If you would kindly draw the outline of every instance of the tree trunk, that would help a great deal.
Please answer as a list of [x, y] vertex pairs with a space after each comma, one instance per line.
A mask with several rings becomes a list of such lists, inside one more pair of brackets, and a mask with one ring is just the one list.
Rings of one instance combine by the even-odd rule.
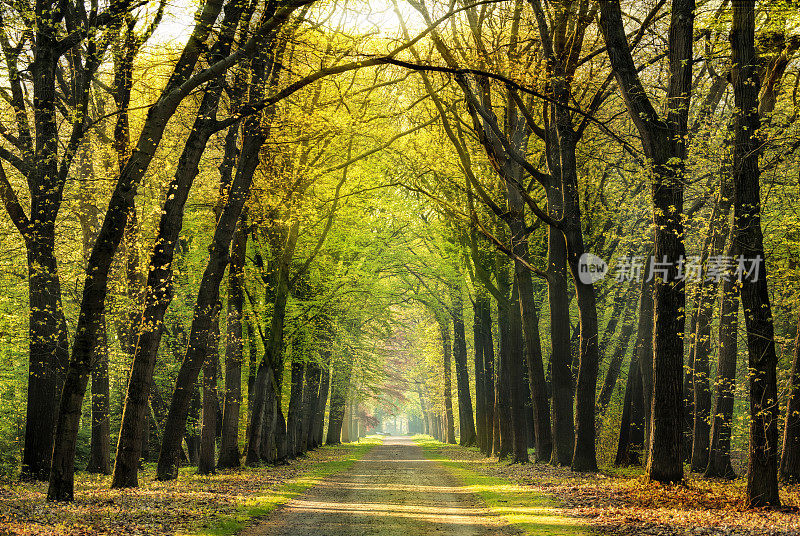
[[[262, 451], [262, 437], [274, 431], [276, 415], [274, 389], [274, 373], [268, 362], [261, 360], [258, 365], [253, 384], [253, 388], [248, 396], [253, 399], [257, 398], [261, 400], [260, 404], [253, 403], [253, 409], [250, 417], [246, 450], [246, 465], [251, 467], [259, 464], [263, 458], [269, 459], [272, 453], [268, 448], [266, 453]], [[261, 406], [257, 411], [256, 406]]]
[[22, 467], [22, 479], [46, 480], [50, 472], [55, 427], [58, 405], [66, 364], [69, 360], [67, 330], [61, 302], [61, 289], [54, 249], [54, 231], [38, 224], [34, 230], [36, 239], [27, 242], [29, 308], [29, 360], [28, 387]]
[[597, 402], [598, 412], [603, 415], [610, 401], [618, 380], [623, 361], [627, 353], [629, 342], [633, 332], [633, 327], [632, 319], [628, 319], [621, 328], [617, 344], [614, 349], [607, 373]]
[[[515, 271], [516, 291], [513, 298], [518, 301], [520, 316], [520, 326], [523, 332], [524, 340], [524, 346], [520, 345], [519, 350], [525, 349], [525, 356], [511, 372], [512, 376], [518, 376], [521, 381], [526, 357], [528, 374], [528, 387], [532, 405], [536, 461], [550, 462], [552, 450], [552, 434], [550, 418], [550, 411], [545, 380], [539, 332], [539, 319], [534, 301], [533, 288], [530, 271], [519, 262], [515, 262]], [[523, 460], [527, 462], [527, 447]], [[512, 406], [514, 398], [512, 383]], [[527, 242], [523, 249], [527, 250]], [[512, 327], [517, 320], [513, 320]]]
[[485, 379], [484, 395], [485, 399], [485, 411], [486, 451], [487, 456], [491, 456], [494, 446], [495, 435], [494, 434], [495, 410], [495, 356], [492, 332], [491, 301], [487, 298], [485, 305], [481, 311], [481, 319], [483, 338], [484, 375]]
[[[59, 400], [69, 359], [67, 329], [62, 306], [60, 281], [55, 253], [55, 225], [63, 194], [64, 183], [59, 174], [59, 134], [57, 120], [56, 72], [60, 56], [58, 29], [60, 25], [55, 18], [50, 3], [35, 3], [28, 14], [33, 30], [33, 61], [27, 69], [33, 85], [32, 96], [22, 96], [19, 71], [15, 73], [16, 82], [13, 89], [17, 92], [12, 102], [18, 117], [23, 116], [27, 125], [26, 97], [33, 100], [34, 135], [32, 140], [30, 130], [19, 135], [25, 139], [28, 154], [21, 155], [31, 167], [27, 177], [30, 193], [30, 218], [26, 219], [22, 207], [17, 208], [22, 218], [12, 218], [22, 233], [26, 246], [28, 270], [29, 369], [25, 429], [21, 478], [45, 481], [50, 473]], [[5, 42], [6, 60], [11, 64], [11, 52]], [[71, 488], [66, 494], [71, 500]]]
[[635, 435], [643, 435], [642, 411], [638, 416], [636, 410], [637, 398], [639, 402], [639, 410], [643, 405], [641, 401], [641, 372], [638, 360], [638, 352], [634, 351], [629, 364], [618, 443], [614, 466], [622, 466], [641, 465], [640, 452], [637, 451], [637, 447], [641, 448], [641, 445], [635, 445]]
[[641, 373], [641, 396], [644, 412], [645, 425], [644, 430], [644, 463], [649, 456], [649, 442], [652, 423], [653, 377], [653, 335], [654, 313], [654, 283], [649, 278], [649, 270], [645, 270], [645, 275], [640, 296], [639, 313], [639, 320], [635, 350]]
[[595, 291], [593, 285], [580, 279], [580, 260], [585, 252], [581, 223], [581, 216], [579, 200], [576, 154], [577, 137], [572, 124], [571, 113], [564, 106], [569, 102], [569, 91], [563, 86], [559, 100], [565, 105], [556, 107], [556, 122], [559, 140], [559, 152], [561, 160], [561, 185], [564, 201], [564, 225], [562, 229], [567, 247], [567, 263], [571, 272], [575, 288], [580, 330], [579, 365], [575, 393], [575, 440], [571, 468], [575, 471], [597, 471], [596, 451], [595, 406], [599, 361], [598, 328]]
[[443, 391], [446, 426], [446, 443], [456, 444], [455, 434], [454, 417], [452, 401], [452, 385], [451, 362], [451, 343], [449, 327], [449, 322], [446, 320], [440, 320], [440, 332], [442, 341], [443, 349], [444, 384]]
[[[563, 233], [552, 226], [548, 226], [548, 269], [548, 295], [550, 310], [550, 330], [551, 346], [550, 369], [552, 398], [551, 417], [553, 447], [550, 462], [554, 465], [571, 465], [574, 447], [573, 383], [571, 364], [569, 299], [566, 269], [566, 245]], [[559, 216], [561, 203], [560, 189], [549, 188], [547, 193], [549, 213], [553, 216]]]
[[735, 473], [732, 467], [730, 458], [731, 432], [733, 418], [736, 375], [738, 356], [738, 316], [739, 310], [738, 291], [734, 279], [730, 278], [723, 282], [720, 309], [719, 340], [719, 349], [715, 398], [708, 463], [704, 477], [735, 478]]
[[333, 445], [341, 443], [341, 435], [344, 418], [344, 411], [349, 389], [350, 376], [352, 368], [352, 361], [345, 357], [344, 362], [332, 362], [330, 366], [332, 369], [332, 376], [329, 415], [329, 422], [326, 440], [326, 444]]
[[[513, 350], [513, 344], [522, 344], [521, 340], [513, 341], [510, 327], [512, 320], [512, 315], [518, 316], [510, 301], [506, 298], [502, 303], [498, 303], [498, 324], [500, 329], [499, 352], [499, 361], [497, 365], [495, 406], [496, 410], [495, 446], [494, 451], [500, 460], [506, 459], [513, 450], [513, 434], [510, 399], [510, 371], [509, 364], [511, 360], [510, 354]], [[498, 262], [497, 278], [499, 287], [503, 296], [510, 296], [510, 285], [508, 268], [506, 258]]]
[[630, 116], [640, 134], [645, 155], [649, 160], [653, 181], [652, 194], [655, 230], [655, 259], [656, 265], [654, 299], [653, 374], [649, 451], [646, 471], [649, 478], [663, 483], [680, 482], [683, 478], [682, 439], [683, 377], [683, 331], [685, 303], [684, 283], [677, 276], [685, 251], [683, 240], [683, 187], [686, 153], [686, 137], [691, 90], [692, 54], [695, 0], [673, 0], [668, 44], [669, 80], [667, 91], [668, 111], [665, 119], [659, 116], [642, 85], [628, 45], [619, 1], [600, 2], [600, 24], [613, 70]]
[[451, 288], [451, 297], [453, 325], [453, 356], [455, 367], [459, 408], [459, 445], [467, 447], [474, 446], [476, 442], [476, 434], [469, 380], [467, 360], [467, 348], [463, 315], [463, 301], [460, 283]]
[[227, 326], [225, 365], [225, 392], [223, 412], [222, 434], [218, 467], [223, 468], [240, 467], [239, 439], [239, 422], [242, 397], [241, 387], [242, 373], [243, 339], [242, 334], [243, 304], [244, 300], [243, 287], [244, 266], [246, 257], [247, 240], [246, 222], [244, 216], [240, 221], [233, 239], [228, 279]]
[[473, 327], [474, 360], [475, 380], [475, 421], [477, 446], [481, 452], [486, 453], [487, 449], [486, 394], [486, 379], [484, 355], [485, 339], [484, 327], [482, 323], [483, 309], [488, 307], [488, 297], [485, 292], [476, 287], [476, 295], [473, 305], [474, 320]]
[[[711, 334], [715, 301], [719, 292], [718, 280], [706, 278], [700, 284], [697, 297], [696, 316], [696, 332], [694, 336], [693, 355], [693, 367], [694, 407], [692, 441], [691, 470], [695, 472], [705, 472], [709, 464], [709, 456], [711, 425], [711, 382], [710, 357], [712, 353]], [[703, 255], [708, 259], [717, 259], [723, 252], [728, 232], [727, 223], [733, 201], [733, 184], [729, 177], [723, 177], [718, 197], [709, 224], [707, 253]]]
[[346, 401], [344, 408], [344, 413], [342, 426], [341, 433], [341, 441], [344, 443], [349, 443], [353, 440], [351, 439], [352, 423], [352, 401]]
[[755, 3], [743, 0], [734, 0], [732, 25], [730, 35], [732, 54], [731, 76], [737, 113], [735, 117], [735, 138], [732, 170], [735, 187], [734, 216], [736, 251], [745, 262], [749, 262], [758, 272], [751, 274], [739, 274], [741, 281], [740, 293], [746, 323], [749, 364], [751, 420], [747, 493], [747, 504], [752, 507], [780, 507], [777, 478], [778, 406], [776, 368], [777, 359], [774, 340], [774, 329], [768, 292], [760, 209], [760, 179], [759, 158], [761, 142], [758, 137], [760, 119], [758, 111], [759, 65], [754, 45], [755, 33]]
[[512, 290], [512, 300], [509, 305], [509, 335], [510, 345], [507, 363], [505, 370], [509, 383], [511, 427], [511, 441], [514, 463], [527, 463], [529, 459], [527, 450], [528, 440], [528, 426], [526, 413], [523, 374], [524, 369], [522, 316], [516, 312], [520, 311], [518, 283], [516, 281]]
[[302, 413], [305, 367], [304, 357], [296, 351], [293, 354], [291, 364], [291, 375], [290, 398], [288, 410], [287, 425], [287, 429], [288, 457], [293, 458], [300, 454], [300, 445], [301, 441], [300, 434], [302, 423]]
[[[92, 431], [91, 435], [89, 460], [86, 471], [91, 473], [110, 474], [111, 470], [110, 453], [110, 420], [109, 409], [110, 401], [109, 372], [109, 361], [105, 315], [103, 315], [95, 347], [95, 353], [92, 360], [91, 404]], [[97, 193], [92, 189], [82, 189], [78, 196], [79, 202], [78, 218], [81, 226], [84, 260], [88, 260], [89, 255], [99, 227], [99, 209], [93, 204], [93, 194]], [[92, 160], [89, 155], [89, 144], [81, 151], [80, 168], [83, 177], [95, 178]]]
[[[201, 390], [199, 386], [195, 385], [192, 391], [189, 412], [189, 416], [186, 426], [186, 442], [189, 466], [196, 466], [199, 464], [201, 436], [198, 432], [198, 428], [201, 424], [202, 401]], [[165, 429], [165, 436], [167, 432]]]
[[783, 438], [783, 448], [780, 463], [780, 479], [788, 483], [795, 483], [800, 482], [800, 320], [798, 320], [797, 336], [795, 342], [794, 355], [789, 382], [789, 396], [787, 404], [786, 415]]
[[311, 361], [306, 364], [306, 372], [304, 380], [304, 385], [301, 412], [300, 427], [299, 456], [312, 448], [309, 444], [314, 442], [310, 440], [311, 429], [313, 425], [320, 384], [321, 371], [318, 362]]
[[313, 448], [315, 448], [323, 445], [324, 439], [323, 435], [324, 429], [325, 411], [328, 399], [331, 373], [330, 372], [330, 352], [326, 350], [327, 356], [322, 367], [320, 385], [315, 412], [314, 423], [312, 430], [312, 436], [314, 441]]
[[216, 445], [217, 417], [219, 406], [217, 392], [217, 371], [219, 358], [218, 354], [219, 342], [219, 319], [221, 304], [218, 304], [211, 328], [207, 335], [209, 339], [208, 346], [208, 353], [203, 364], [203, 373], [202, 390], [203, 398], [200, 457], [198, 464], [198, 473], [202, 475], [215, 474], [215, 465]]
[[313, 430], [316, 413], [316, 407], [318, 402], [321, 376], [321, 369], [318, 362], [312, 361], [307, 364], [306, 369], [306, 373], [305, 386], [303, 394], [300, 447], [300, 454], [314, 448]]
[[102, 319], [95, 348], [95, 355], [93, 360], [91, 385], [92, 403], [92, 425], [89, 461], [86, 471], [92, 473], [111, 474], [110, 451], [110, 427], [109, 404], [110, 395], [109, 382], [109, 358], [105, 324], [105, 319]]
[[273, 442], [274, 442], [276, 454], [276, 462], [281, 463], [285, 463], [288, 457], [288, 440], [287, 425], [282, 407], [283, 371], [283, 367], [276, 373], [275, 388], [276, 422]]
[[[506, 179], [506, 199], [510, 216], [508, 220], [512, 249], [515, 256], [514, 265], [514, 287], [512, 291], [510, 315], [511, 328], [510, 359], [508, 372], [510, 380], [510, 397], [513, 425], [515, 462], [528, 462], [527, 445], [528, 424], [525, 415], [525, 400], [522, 384], [523, 360], [527, 359], [529, 389], [532, 396], [534, 424], [536, 440], [536, 459], [540, 461], [550, 461], [552, 446], [550, 423], [550, 409], [547, 397], [539, 331], [539, 320], [534, 301], [533, 287], [530, 270], [522, 261], [529, 261], [528, 233], [525, 220], [525, 204], [517, 186], [511, 183], [510, 177], [520, 180], [522, 176], [522, 167], [515, 165], [506, 165], [501, 173]], [[524, 430], [525, 448], [522, 447], [522, 432]], [[519, 324], [519, 332], [515, 329]]]
[[278, 423], [280, 413], [278, 404], [277, 387], [275, 376], [273, 369], [268, 366], [266, 372], [267, 376], [265, 382], [265, 402], [263, 405], [262, 417], [261, 440], [254, 445], [255, 451], [255, 463], [262, 461], [266, 463], [274, 463], [278, 460], [278, 456], [276, 440], [276, 434]]

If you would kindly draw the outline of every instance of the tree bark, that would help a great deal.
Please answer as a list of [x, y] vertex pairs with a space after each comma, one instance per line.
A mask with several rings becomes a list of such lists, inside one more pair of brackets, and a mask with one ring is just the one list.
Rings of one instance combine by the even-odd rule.
[[449, 327], [449, 322], [441, 318], [439, 321], [441, 338], [443, 347], [443, 378], [444, 382], [443, 391], [446, 427], [446, 443], [456, 444], [454, 417], [452, 401], [452, 384], [451, 361], [451, 343]]
[[326, 440], [326, 444], [331, 445], [341, 444], [341, 435], [344, 418], [344, 411], [349, 389], [350, 377], [352, 369], [352, 361], [345, 358], [344, 363], [336, 362], [331, 362], [332, 374], [329, 416], [329, 422]]
[[632, 335], [634, 326], [631, 319], [627, 319], [621, 328], [618, 340], [612, 355], [608, 370], [597, 402], [598, 412], [603, 415], [610, 401], [613, 393], [616, 386], [624, 359], [627, 353], [629, 342]]
[[644, 437], [643, 429], [644, 425], [642, 411], [637, 415], [637, 398], [638, 400], [638, 409], [642, 409], [641, 372], [638, 359], [638, 352], [634, 351], [630, 361], [626, 385], [618, 444], [614, 466], [625, 466], [640, 465], [641, 461], [640, 453], [637, 448], [642, 448], [642, 444], [636, 444], [636, 436]]
[[94, 363], [92, 369], [91, 392], [92, 414], [92, 424], [89, 461], [86, 471], [92, 473], [111, 474], [109, 399], [110, 401], [109, 374], [109, 361], [105, 319], [102, 319], [95, 347]]
[[259, 386], [263, 385], [265, 401], [261, 413], [261, 436], [259, 441], [247, 443], [253, 449], [252, 453], [248, 450], [247, 465], [252, 466], [262, 461], [266, 463], [273, 463], [277, 461], [278, 457], [275, 434], [277, 429], [279, 412], [276, 381], [273, 369], [267, 364], [263, 369], [260, 365], [259, 370], [266, 375], [264, 380], [257, 381]]
[[485, 335], [482, 321], [483, 311], [488, 305], [488, 297], [485, 292], [477, 288], [475, 299], [473, 303], [473, 312], [474, 316], [473, 325], [474, 362], [475, 376], [475, 391], [476, 395], [475, 404], [476, 443], [481, 452], [486, 453], [487, 442], [486, 401], [486, 379], [484, 355]]
[[747, 504], [752, 507], [780, 507], [777, 477], [778, 407], [774, 329], [767, 284], [767, 273], [764, 255], [760, 208], [760, 171], [759, 167], [760, 141], [757, 134], [760, 126], [758, 109], [759, 73], [758, 58], [755, 49], [755, 3], [744, 0], [734, 0], [732, 25], [730, 35], [732, 54], [731, 76], [737, 112], [735, 118], [735, 136], [732, 172], [735, 186], [734, 207], [735, 239], [740, 257], [752, 263], [759, 269], [758, 274], [741, 276], [741, 299], [746, 323], [749, 364], [751, 418], [747, 492]]
[[[529, 461], [528, 450], [528, 426], [523, 386], [524, 356], [522, 317], [520, 310], [520, 292], [519, 281], [516, 277], [512, 292], [512, 299], [509, 304], [509, 327], [508, 331], [510, 346], [507, 356], [505, 368], [506, 377], [509, 381], [511, 428], [511, 441], [513, 456], [513, 463], [525, 463]], [[549, 421], [549, 410], [544, 413]], [[546, 433], [549, 437], [549, 422]], [[544, 434], [544, 429], [537, 428], [537, 433], [541, 430]], [[542, 417], [538, 413], [536, 417]]]
[[[698, 291], [696, 313], [696, 328], [693, 347], [693, 367], [694, 407], [692, 441], [691, 470], [696, 473], [706, 471], [709, 464], [709, 454], [712, 420], [710, 411], [712, 403], [711, 398], [710, 357], [712, 353], [711, 328], [713, 321], [715, 300], [719, 292], [718, 280], [705, 278], [701, 283]], [[727, 223], [733, 201], [733, 184], [729, 177], [723, 177], [718, 197], [709, 224], [707, 253], [703, 255], [708, 259], [718, 258], [723, 252], [728, 232]], [[718, 381], [728, 382], [719, 377]]]
[[57, 403], [63, 379], [64, 366], [68, 359], [68, 343], [61, 299], [60, 283], [54, 251], [54, 235], [45, 229], [37, 230], [38, 237], [27, 245], [30, 314], [29, 312], [29, 364], [25, 435], [22, 465], [22, 477], [38, 480], [46, 480], [50, 470], [54, 432], [57, 413]]
[[[552, 398], [551, 417], [553, 446], [550, 463], [554, 465], [571, 465], [574, 447], [573, 378], [571, 369], [570, 324], [569, 301], [566, 267], [566, 245], [563, 233], [552, 226], [548, 226], [548, 249], [547, 253], [548, 295], [550, 310], [550, 329], [551, 347], [550, 370]], [[560, 217], [560, 207], [562, 203], [560, 189], [550, 188], [547, 192], [549, 214], [554, 217]]]
[[221, 442], [218, 467], [223, 468], [231, 468], [240, 466], [239, 438], [239, 421], [242, 396], [241, 388], [243, 347], [242, 326], [244, 298], [243, 289], [243, 279], [247, 245], [246, 218], [242, 216], [233, 239], [228, 279], [228, 286], [225, 370], [225, 391]]
[[739, 311], [738, 290], [732, 278], [723, 282], [721, 298], [719, 332], [719, 349], [715, 395], [708, 464], [704, 474], [705, 477], [732, 478], [736, 476], [730, 461], [731, 431], [733, 418], [736, 374], [738, 355], [738, 315]]
[[343, 420], [341, 431], [341, 439], [342, 443], [350, 443], [352, 440], [351, 436], [352, 428], [352, 404], [353, 404], [352, 400], [345, 401]]
[[299, 453], [301, 454], [313, 448], [314, 448], [313, 429], [316, 413], [316, 407], [318, 402], [321, 376], [321, 369], [319, 363], [315, 361], [309, 361], [306, 366], [306, 373], [305, 384], [303, 394], [301, 427], [300, 446]]
[[314, 424], [312, 428], [312, 436], [314, 441], [313, 448], [315, 448], [323, 445], [324, 439], [323, 435], [324, 429], [325, 411], [328, 400], [331, 374], [330, 369], [330, 351], [324, 351], [327, 355], [321, 368], [321, 378], [316, 407], [315, 411]]
[[[86, 471], [91, 473], [110, 474], [111, 470], [110, 453], [110, 420], [109, 409], [110, 401], [109, 372], [109, 361], [105, 314], [98, 333], [92, 367], [91, 394], [91, 411], [92, 427], [89, 460]], [[93, 202], [94, 189], [84, 189], [79, 194], [79, 207], [78, 218], [81, 226], [84, 260], [88, 259], [99, 225], [99, 210]], [[89, 154], [90, 145], [88, 143], [82, 151], [79, 165], [82, 175], [86, 177], [95, 178], [92, 160]]]
[[800, 481], [800, 320], [798, 320], [797, 336], [795, 340], [794, 355], [789, 382], [789, 396], [787, 404], [783, 438], [783, 448], [780, 463], [780, 479], [788, 483], [796, 483]]
[[485, 383], [484, 393], [485, 399], [485, 418], [486, 440], [486, 452], [487, 456], [491, 456], [494, 447], [495, 397], [495, 355], [492, 331], [491, 302], [488, 297], [484, 306], [481, 311], [481, 319], [483, 335], [483, 342], [484, 346], [483, 350]]
[[198, 427], [201, 426], [202, 404], [202, 396], [200, 386], [196, 385], [193, 388], [191, 397], [185, 442], [187, 447], [187, 457], [190, 466], [197, 466], [199, 462], [200, 454], [201, 435], [198, 431]]
[[469, 378], [467, 362], [467, 349], [463, 311], [463, 301], [460, 284], [450, 287], [453, 324], [453, 356], [455, 367], [459, 408], [459, 445], [467, 447], [474, 446], [477, 440], [469, 382]]
[[208, 353], [202, 367], [203, 374], [202, 391], [203, 396], [200, 457], [198, 464], [198, 474], [206, 475], [215, 473], [215, 469], [217, 418], [219, 407], [219, 402], [217, 394], [217, 373], [219, 358], [218, 352], [219, 344], [219, 319], [221, 304], [218, 303], [211, 328], [207, 335], [209, 339], [208, 346]]
[[[521, 326], [524, 326], [524, 347], [526, 351], [528, 375], [528, 383], [532, 404], [535, 441], [536, 460], [546, 462], [551, 459], [552, 445], [552, 439], [550, 423], [550, 412], [545, 381], [539, 332], [539, 319], [533, 299], [533, 288], [530, 271], [518, 261], [515, 265], [516, 292], [514, 298], [519, 302], [521, 319]], [[511, 370], [511, 374], [521, 378], [524, 364], [521, 358], [518, 367]], [[527, 462], [527, 448], [524, 458]], [[515, 389], [512, 382], [511, 390]], [[512, 406], [514, 396], [512, 391]]]
[[510, 300], [505, 297], [511, 295], [508, 259], [498, 254], [496, 276], [501, 294], [504, 298], [502, 302], [498, 302], [499, 345], [499, 362], [497, 366], [495, 391], [495, 439], [494, 452], [501, 461], [507, 458], [513, 449], [513, 434], [510, 399], [510, 373], [509, 364], [511, 360], [510, 354], [514, 344], [522, 344], [521, 340], [513, 341], [510, 326], [512, 319], [512, 315], [517, 315], [517, 310], [512, 308]]
[[649, 478], [663, 483], [680, 482], [683, 478], [682, 440], [683, 376], [683, 330], [685, 303], [684, 283], [677, 276], [685, 251], [683, 240], [683, 176], [685, 168], [687, 123], [691, 91], [692, 54], [695, 0], [673, 0], [668, 44], [669, 80], [667, 91], [668, 112], [665, 119], [659, 116], [642, 85], [627, 42], [619, 1], [600, 2], [600, 24], [613, 70], [631, 119], [641, 135], [644, 152], [649, 160], [653, 183], [652, 193], [655, 230], [655, 259], [659, 272], [655, 272], [653, 358], [653, 389], [648, 456], [646, 472]]
[[304, 377], [306, 370], [306, 364], [304, 361], [304, 356], [295, 351], [292, 356], [291, 365], [291, 375], [290, 398], [288, 410], [287, 427], [288, 457], [293, 458], [300, 454], [302, 418], [304, 382]]

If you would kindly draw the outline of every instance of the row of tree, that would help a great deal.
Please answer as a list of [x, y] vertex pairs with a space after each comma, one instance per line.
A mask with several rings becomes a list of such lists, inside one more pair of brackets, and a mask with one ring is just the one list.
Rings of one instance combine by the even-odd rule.
[[[425, 430], [446, 440], [477, 445], [488, 454], [527, 463], [531, 445], [538, 460], [589, 472], [598, 470], [598, 428], [621, 422], [616, 462], [643, 463], [653, 481], [680, 482], [686, 461], [708, 476], [731, 476], [740, 304], [744, 312], [749, 404], [748, 502], [754, 506], [778, 506], [779, 421], [783, 427], [781, 475], [789, 481], [800, 477], [797, 349], [784, 396], [779, 397], [777, 341], [792, 323], [791, 237], [763, 230], [792, 222], [792, 207], [782, 199], [762, 209], [764, 173], [796, 171], [797, 92], [784, 91], [798, 47], [792, 3], [714, 2], [506, 1], [394, 4], [395, 35], [361, 33], [346, 6], [303, 1], [205, 0], [184, 43], [161, 59], [147, 45], [158, 37], [166, 5], [114, 0], [103, 6], [78, 2], [3, 5], [1, 25], [6, 79], [0, 134], [0, 198], [25, 247], [28, 312], [28, 360], [22, 474], [49, 481], [50, 500], [72, 500], [85, 411], [91, 411], [88, 469], [113, 473], [113, 487], [137, 486], [142, 459], [158, 444], [157, 479], [173, 480], [184, 457], [204, 474], [220, 467], [282, 462], [322, 443], [359, 435], [357, 423], [370, 427], [388, 399], [416, 394]], [[581, 260], [589, 251], [607, 259], [636, 256], [645, 259], [642, 281], [590, 283], [581, 277]], [[396, 346], [412, 335], [393, 328], [420, 323], [409, 309], [434, 322], [438, 349], [425, 364]], [[683, 277], [690, 255], [708, 270], [719, 258], [742, 258], [758, 267], [741, 278], [730, 272], [694, 283]], [[770, 176], [768, 185], [797, 197], [796, 186]], [[454, 413], [451, 379], [455, 372], [457, 409]], [[773, 301], [781, 313], [777, 339]]]

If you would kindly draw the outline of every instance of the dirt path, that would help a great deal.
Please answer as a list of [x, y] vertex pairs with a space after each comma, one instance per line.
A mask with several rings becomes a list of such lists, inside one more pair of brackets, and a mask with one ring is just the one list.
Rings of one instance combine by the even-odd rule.
[[428, 535], [447, 536], [511, 536], [519, 533], [488, 513], [477, 496], [462, 488], [447, 471], [434, 462], [424, 458], [422, 450], [408, 438], [390, 437], [373, 449], [349, 470], [330, 478], [288, 503], [263, 523], [245, 532], [245, 536], [419, 536]]

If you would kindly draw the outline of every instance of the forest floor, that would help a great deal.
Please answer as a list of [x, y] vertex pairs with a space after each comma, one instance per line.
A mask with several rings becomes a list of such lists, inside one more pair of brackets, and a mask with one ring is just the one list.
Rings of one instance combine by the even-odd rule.
[[264, 516], [329, 476], [347, 469], [379, 443], [380, 439], [368, 438], [355, 443], [319, 448], [285, 465], [219, 471], [216, 475], [202, 476], [194, 474], [195, 468], [183, 468], [177, 481], [161, 482], [154, 480], [154, 467], [149, 463], [139, 478], [140, 488], [121, 490], [109, 489], [110, 477], [80, 473], [76, 475], [74, 503], [51, 503], [46, 501], [47, 483], [18, 483], [0, 486], [0, 535], [76, 535], [84, 536], [117, 535], [123, 536], [200, 535], [221, 536], [235, 534], [260, 517]]
[[558, 514], [578, 518], [589, 527], [591, 534], [636, 535], [718, 535], [733, 536], [768, 535], [773, 536], [800, 535], [800, 486], [786, 486], [781, 489], [781, 498], [785, 508], [779, 511], [749, 510], [744, 507], [745, 480], [723, 481], [703, 479], [688, 473], [685, 485], [665, 486], [647, 482], [639, 470], [616, 470], [612, 468], [596, 474], [573, 473], [569, 468], [554, 467], [546, 464], [517, 464], [497, 463], [496, 459], [487, 458], [476, 449], [443, 444], [423, 436], [415, 438], [426, 449], [426, 454], [457, 470], [508, 481], [531, 492], [551, 497], [559, 504]]

